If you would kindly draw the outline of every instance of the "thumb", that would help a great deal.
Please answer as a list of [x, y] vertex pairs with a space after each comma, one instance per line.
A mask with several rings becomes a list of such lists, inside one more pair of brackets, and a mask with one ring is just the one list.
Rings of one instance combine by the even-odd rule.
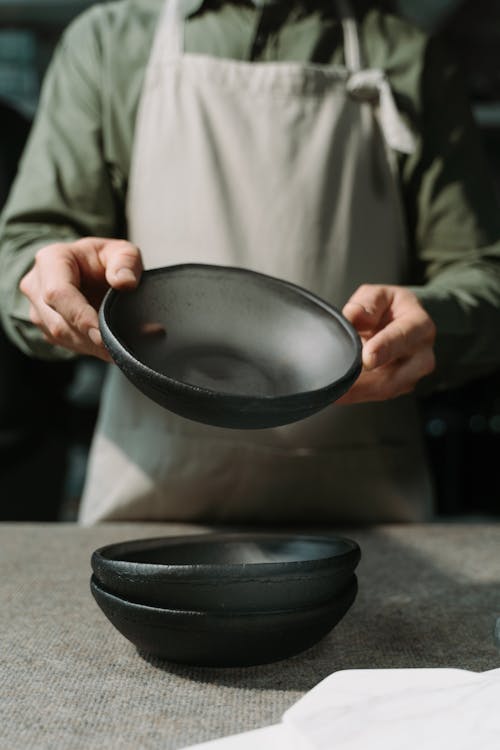
[[373, 312], [369, 310], [360, 303], [352, 300], [349, 300], [345, 305], [342, 311], [343, 316], [355, 327], [358, 332], [367, 331], [372, 330], [376, 322], [376, 318]]
[[382, 325], [387, 312], [390, 308], [394, 298], [394, 287], [387, 285], [376, 285], [364, 284], [357, 289], [343, 308], [343, 314], [355, 327], [360, 332], [375, 332]]
[[99, 254], [101, 262], [104, 267], [106, 280], [111, 287], [118, 289], [133, 289], [138, 285], [143, 269], [141, 256], [139, 248], [127, 241], [111, 240], [104, 245]]

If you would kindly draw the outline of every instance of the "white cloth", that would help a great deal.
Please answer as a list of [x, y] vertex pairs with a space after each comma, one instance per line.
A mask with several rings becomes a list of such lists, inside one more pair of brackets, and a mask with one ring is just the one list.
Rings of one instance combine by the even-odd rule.
[[257, 747], [261, 750], [364, 750], [439, 750], [449, 746], [456, 750], [497, 750], [500, 746], [500, 669], [479, 673], [456, 669], [389, 669], [385, 670], [356, 670], [340, 671], [325, 679], [284, 714], [281, 724], [255, 731], [198, 745], [189, 750], [244, 750]]

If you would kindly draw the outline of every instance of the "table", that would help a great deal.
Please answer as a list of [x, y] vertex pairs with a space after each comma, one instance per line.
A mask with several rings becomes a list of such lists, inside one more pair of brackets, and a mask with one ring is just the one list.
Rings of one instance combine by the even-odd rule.
[[500, 524], [438, 524], [412, 526], [382, 526], [366, 529], [329, 529], [358, 540], [364, 557], [358, 569], [360, 588], [356, 602], [344, 619], [323, 641], [301, 655], [274, 664], [240, 669], [206, 669], [172, 665], [152, 658], [146, 661], [107, 621], [89, 594], [90, 554], [96, 547], [119, 540], [167, 534], [206, 532], [208, 527], [180, 525], [113, 524], [84, 529], [72, 524], [46, 525], [0, 524], [0, 745], [1, 749], [100, 750], [175, 750], [192, 744], [278, 722], [283, 712], [323, 678], [338, 669], [405, 667], [459, 667], [479, 671], [500, 667], [500, 654], [493, 637], [495, 623], [500, 614]]

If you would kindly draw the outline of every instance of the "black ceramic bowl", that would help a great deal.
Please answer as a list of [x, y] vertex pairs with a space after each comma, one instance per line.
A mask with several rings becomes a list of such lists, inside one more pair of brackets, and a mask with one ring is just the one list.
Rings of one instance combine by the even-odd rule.
[[360, 549], [356, 542], [341, 537], [295, 535], [279, 533], [220, 533], [136, 540], [106, 546], [95, 551], [91, 559], [92, 568], [97, 580], [105, 589], [129, 601], [167, 609], [220, 611], [229, 610], [248, 611], [273, 611], [318, 606], [333, 599], [351, 579], [360, 558]]
[[331, 602], [311, 608], [270, 612], [225, 612], [181, 611], [151, 607], [129, 602], [108, 592], [99, 585], [94, 576], [91, 580], [91, 590], [96, 602], [113, 625], [142, 652], [163, 658], [173, 662], [202, 666], [223, 667], [247, 666], [272, 662], [292, 656], [310, 647], [326, 635], [341, 619], [352, 605], [357, 593], [357, 578], [353, 576], [346, 588]]
[[361, 346], [357, 333], [340, 312], [306, 290], [278, 279], [242, 269], [206, 265], [188, 264], [145, 271], [135, 291], [108, 291], [100, 310], [100, 324], [103, 340], [113, 359], [131, 382], [149, 398], [171, 411], [193, 420], [217, 426], [233, 428], [265, 428], [293, 422], [312, 415], [343, 395], [355, 381], [361, 371]]

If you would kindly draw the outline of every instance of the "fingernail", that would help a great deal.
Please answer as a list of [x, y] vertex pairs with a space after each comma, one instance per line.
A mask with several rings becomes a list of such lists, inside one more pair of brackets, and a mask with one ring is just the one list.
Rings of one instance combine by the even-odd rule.
[[116, 272], [115, 277], [118, 281], [125, 283], [136, 283], [136, 275], [131, 269], [127, 268], [121, 268]]
[[374, 369], [379, 365], [380, 359], [380, 353], [376, 351], [374, 352], [369, 352], [364, 354], [363, 358], [366, 369], [370, 370]]
[[89, 338], [92, 342], [93, 344], [97, 346], [101, 346], [102, 344], [102, 337], [100, 331], [96, 328], [90, 328], [88, 334]]

